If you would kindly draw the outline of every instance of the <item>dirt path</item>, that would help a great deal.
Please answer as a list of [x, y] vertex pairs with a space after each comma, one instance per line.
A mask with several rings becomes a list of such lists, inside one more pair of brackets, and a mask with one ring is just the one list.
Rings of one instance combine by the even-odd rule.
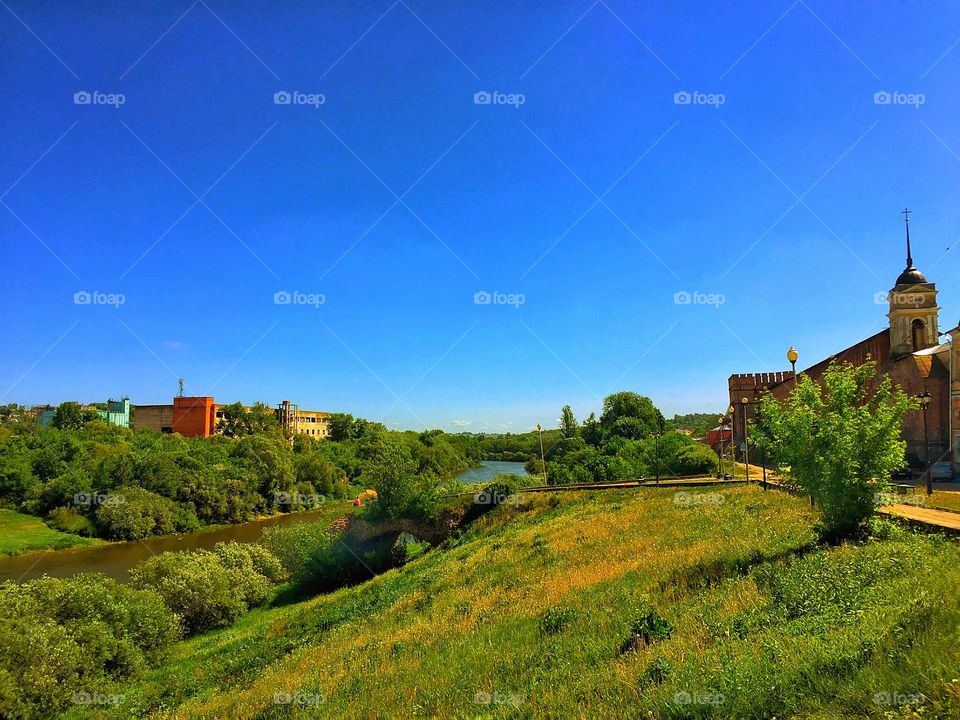
[[887, 515], [901, 517], [911, 521], [949, 530], [960, 533], [960, 513], [925, 508], [899, 503], [879, 508], [878, 512]]

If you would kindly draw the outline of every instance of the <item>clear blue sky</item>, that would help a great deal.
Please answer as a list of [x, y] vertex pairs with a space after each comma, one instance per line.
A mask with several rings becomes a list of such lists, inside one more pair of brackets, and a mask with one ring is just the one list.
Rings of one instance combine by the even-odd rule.
[[[287, 397], [306, 408], [350, 412], [398, 426], [496, 431], [554, 424], [563, 403], [583, 418], [609, 391], [629, 389], [649, 395], [665, 413], [721, 410], [730, 372], [782, 370], [788, 345], [799, 348], [802, 367], [883, 328], [885, 307], [874, 302], [903, 268], [902, 207], [911, 207], [915, 260], [939, 288], [944, 330], [959, 319], [960, 229], [960, 10], [955, 2], [876, 3], [867, 11], [817, 0], [749, 3], [497, 2], [92, 2], [62, 3], [4, 0], [0, 13], [3, 103], [0, 109], [0, 334], [0, 402], [96, 401], [128, 394], [135, 403], [169, 402], [183, 376], [188, 394], [274, 404]], [[479, 291], [522, 294], [523, 305], [474, 304]], [[75, 304], [74, 293], [122, 294], [123, 305]], [[675, 304], [677, 292], [723, 294], [723, 304]], [[324, 296], [320, 306], [274, 303], [282, 291]], [[275, 92], [323, 94], [314, 104], [274, 104]], [[483, 91], [522, 95], [523, 104], [474, 103]], [[888, 105], [874, 102], [877, 92], [898, 93]], [[681, 92], [700, 93], [689, 105], [675, 102]], [[76, 104], [75, 92], [96, 93], [89, 104]]]

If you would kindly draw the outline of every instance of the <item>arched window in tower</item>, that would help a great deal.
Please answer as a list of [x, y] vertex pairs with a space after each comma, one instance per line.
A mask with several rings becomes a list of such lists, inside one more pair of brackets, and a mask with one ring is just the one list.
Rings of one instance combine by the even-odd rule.
[[923, 321], [919, 319], [914, 319], [911, 326], [912, 332], [912, 340], [913, 350], [916, 351], [923, 349], [926, 345], [925, 338], [925, 327]]

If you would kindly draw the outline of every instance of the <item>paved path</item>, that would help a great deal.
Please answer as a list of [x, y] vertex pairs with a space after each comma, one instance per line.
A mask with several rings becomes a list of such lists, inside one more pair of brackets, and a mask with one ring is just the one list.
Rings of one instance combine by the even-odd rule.
[[926, 508], [900, 503], [879, 508], [878, 512], [885, 515], [901, 517], [910, 521], [956, 532], [960, 532], [960, 513]]

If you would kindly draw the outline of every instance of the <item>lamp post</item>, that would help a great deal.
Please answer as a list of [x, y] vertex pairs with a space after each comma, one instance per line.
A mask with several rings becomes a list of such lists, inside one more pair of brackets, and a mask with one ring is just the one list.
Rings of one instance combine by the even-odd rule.
[[928, 496], [932, 495], [932, 484], [928, 434], [927, 410], [932, 398], [931, 394], [926, 390], [916, 395], [920, 402], [923, 415], [925, 450], [926, 480], [926, 491]]
[[786, 356], [788, 360], [791, 364], [793, 379], [794, 387], [796, 390], [797, 384], [796, 365], [799, 355], [796, 349], [792, 345], [788, 350]]
[[547, 484], [547, 477], [545, 465], [545, 458], [542, 437], [542, 426], [538, 423], [536, 427], [538, 432], [540, 446], [541, 452], [542, 472], [544, 477], [544, 483]]
[[721, 416], [718, 419], [720, 433], [719, 438], [718, 464], [719, 466], [719, 478], [723, 480], [723, 466], [722, 462], [723, 452], [723, 448], [724, 422], [725, 418]]
[[731, 403], [728, 407], [727, 412], [730, 419], [731, 429], [731, 439], [730, 443], [731, 455], [731, 475], [735, 475], [735, 454], [736, 450], [735, 441], [735, 406]]
[[746, 480], [749, 484], [750, 479], [749, 470], [749, 446], [747, 432], [747, 405], [749, 401], [747, 397], [742, 397], [741, 402], [743, 417], [742, 421], [744, 434], [743, 433], [744, 438], [743, 442]]

